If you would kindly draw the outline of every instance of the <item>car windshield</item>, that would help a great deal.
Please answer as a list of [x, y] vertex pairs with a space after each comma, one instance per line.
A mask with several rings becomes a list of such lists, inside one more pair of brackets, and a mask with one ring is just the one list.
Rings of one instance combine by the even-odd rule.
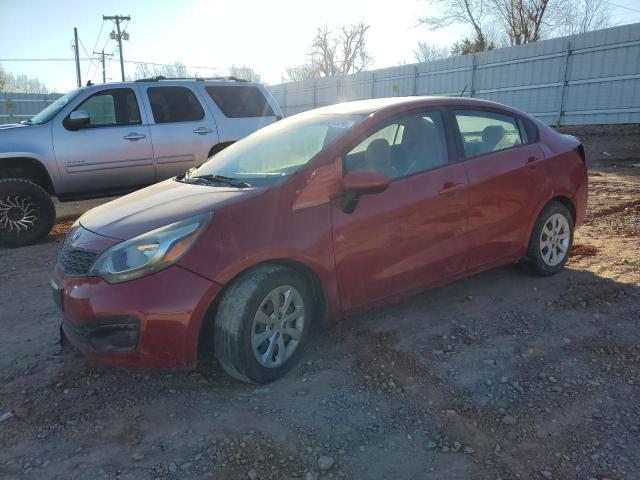
[[207, 162], [187, 175], [183, 181], [192, 181], [198, 178], [222, 177], [243, 182], [252, 186], [272, 185], [291, 175], [307, 163], [317, 154], [346, 133], [354, 125], [363, 119], [365, 115], [327, 115], [317, 114], [296, 116], [277, 122], [254, 133], [242, 140], [237, 142], [215, 155]]
[[47, 122], [50, 120], [72, 100], [80, 93], [80, 88], [69, 92], [48, 106], [40, 112], [31, 118], [27, 123], [36, 124], [42, 124]]

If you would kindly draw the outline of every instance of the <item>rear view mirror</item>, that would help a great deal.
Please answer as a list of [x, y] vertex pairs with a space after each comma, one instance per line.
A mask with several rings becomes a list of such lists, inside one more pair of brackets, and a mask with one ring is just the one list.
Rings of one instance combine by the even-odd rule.
[[379, 193], [384, 191], [388, 188], [390, 181], [388, 177], [379, 171], [371, 170], [364, 170], [360, 171], [353, 171], [349, 172], [344, 176], [343, 181], [344, 194], [341, 201], [342, 210], [346, 213], [351, 213], [355, 210], [358, 200], [361, 195]]
[[78, 110], [70, 113], [65, 122], [65, 126], [71, 130], [76, 130], [90, 126], [90, 117], [87, 112], [82, 110]]

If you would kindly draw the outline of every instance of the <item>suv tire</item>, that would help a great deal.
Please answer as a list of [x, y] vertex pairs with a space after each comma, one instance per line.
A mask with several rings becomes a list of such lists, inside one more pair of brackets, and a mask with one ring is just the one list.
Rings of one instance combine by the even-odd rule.
[[242, 381], [261, 384], [270, 382], [284, 375], [296, 362], [302, 351], [310, 332], [313, 308], [311, 291], [303, 276], [289, 268], [276, 265], [262, 265], [241, 274], [229, 287], [223, 295], [216, 313], [214, 333], [214, 352], [224, 370], [232, 376]]
[[55, 209], [52, 199], [45, 190], [30, 180], [18, 178], [2, 178], [0, 182], [0, 245], [11, 247], [18, 247], [31, 244], [41, 239], [49, 233], [55, 221]]

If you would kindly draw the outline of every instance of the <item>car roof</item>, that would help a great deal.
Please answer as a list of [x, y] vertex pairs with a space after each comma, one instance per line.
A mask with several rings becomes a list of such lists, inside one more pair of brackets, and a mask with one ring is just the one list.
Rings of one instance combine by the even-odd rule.
[[407, 96], [405, 97], [398, 97], [382, 98], [345, 102], [318, 108], [309, 112], [316, 114], [334, 114], [357, 115], [361, 114], [368, 115], [378, 111], [390, 109], [399, 111], [412, 108], [434, 106], [474, 107], [497, 108], [507, 111], [514, 111], [510, 107], [497, 103], [485, 100], [461, 97], [427, 96]]

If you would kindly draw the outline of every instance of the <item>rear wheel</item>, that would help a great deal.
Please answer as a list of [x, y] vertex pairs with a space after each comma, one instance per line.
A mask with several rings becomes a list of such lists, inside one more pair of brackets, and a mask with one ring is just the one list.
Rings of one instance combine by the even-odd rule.
[[12, 247], [17, 247], [34, 243], [48, 234], [55, 221], [55, 208], [49, 194], [38, 185], [26, 179], [14, 178], [0, 179], [0, 245]]
[[244, 273], [232, 283], [223, 296], [216, 315], [214, 338], [215, 354], [224, 369], [231, 375], [239, 380], [256, 383], [267, 383], [284, 375], [297, 361], [309, 334], [313, 308], [311, 292], [304, 278], [294, 270], [277, 265], [263, 265]]
[[563, 268], [568, 259], [573, 240], [574, 220], [568, 209], [562, 204], [558, 202], [550, 202], [543, 210], [537, 220], [532, 233], [528, 249], [528, 256], [529, 264], [534, 273], [545, 276], [555, 274]]

